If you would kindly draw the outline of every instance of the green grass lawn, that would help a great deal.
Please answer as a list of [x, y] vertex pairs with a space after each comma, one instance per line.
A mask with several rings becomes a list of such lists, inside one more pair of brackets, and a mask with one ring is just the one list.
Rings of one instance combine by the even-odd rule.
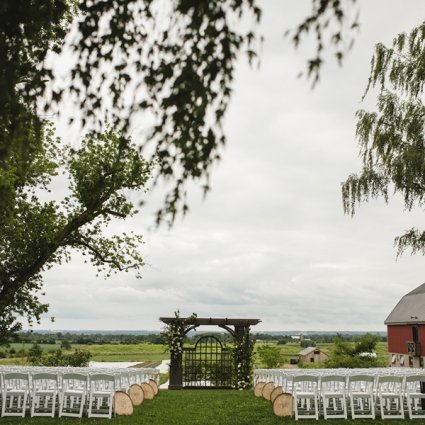
[[[110, 422], [104, 419], [91, 419], [85, 418], [81, 420], [73, 418], [54, 419], [50, 418], [0, 418], [1, 425], [56, 425], [113, 423], [119, 425], [147, 424], [152, 425], [241, 425], [314, 424], [318, 425], [331, 424], [363, 425], [378, 424], [384, 424], [382, 420], [326, 420], [301, 420], [297, 422], [291, 418], [280, 418], [273, 415], [270, 402], [254, 397], [253, 391], [219, 390], [192, 390], [172, 391], [162, 390], [154, 400], [147, 400], [140, 406], [136, 408], [134, 414], [129, 417], [116, 417]], [[407, 420], [392, 420], [386, 422], [395, 425], [406, 425], [413, 422]], [[420, 421], [416, 423], [424, 423]]]

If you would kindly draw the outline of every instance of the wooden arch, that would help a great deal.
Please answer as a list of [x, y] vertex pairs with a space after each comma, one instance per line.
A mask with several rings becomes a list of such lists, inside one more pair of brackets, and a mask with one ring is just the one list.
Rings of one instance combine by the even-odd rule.
[[[225, 330], [231, 334], [236, 341], [242, 341], [245, 334], [249, 332], [251, 326], [256, 325], [262, 321], [259, 319], [243, 319], [221, 318], [201, 318], [197, 317], [191, 320], [191, 326], [187, 329], [186, 333], [199, 327], [200, 326], [217, 326]], [[169, 383], [169, 389], [183, 389], [182, 380], [182, 364], [181, 360], [172, 359], [170, 364]], [[161, 321], [166, 324], [170, 324], [175, 322], [188, 320], [188, 318], [164, 317], [160, 317]]]

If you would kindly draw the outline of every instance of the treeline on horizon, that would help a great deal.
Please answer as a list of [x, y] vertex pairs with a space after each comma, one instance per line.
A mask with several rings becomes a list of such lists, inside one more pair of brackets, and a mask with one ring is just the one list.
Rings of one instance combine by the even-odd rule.
[[[58, 332], [36, 331], [27, 331], [19, 333], [9, 340], [8, 343], [36, 344], [60, 344], [66, 347], [72, 345], [95, 345], [118, 344], [139, 344], [143, 343], [154, 344], [166, 344], [166, 340], [160, 332], [156, 333], [137, 334], [129, 333], [104, 333], [100, 331], [96, 333], [92, 331], [86, 333], [83, 331]], [[268, 333], [259, 333], [253, 332], [251, 335], [253, 340], [261, 342], [273, 342], [279, 344], [285, 344], [291, 342], [299, 342], [301, 346], [308, 346], [320, 343], [332, 343], [336, 337], [344, 341], [351, 342], [357, 342], [365, 333], [357, 332], [313, 333], [304, 335], [304, 340], [302, 341], [293, 338], [294, 333], [288, 334], [281, 334], [276, 332]], [[225, 343], [233, 343], [233, 338], [228, 332], [191, 332], [186, 339], [185, 343], [195, 343], [198, 338], [202, 335], [217, 335]], [[386, 333], [374, 333], [379, 341], [385, 342], [387, 339]]]

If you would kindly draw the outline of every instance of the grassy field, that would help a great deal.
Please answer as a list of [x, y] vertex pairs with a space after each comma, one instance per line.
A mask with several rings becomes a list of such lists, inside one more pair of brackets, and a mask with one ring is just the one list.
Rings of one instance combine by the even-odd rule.
[[169, 354], [166, 350], [166, 346], [158, 344], [131, 344], [127, 345], [122, 344], [118, 345], [101, 345], [81, 346], [77, 348], [89, 350], [92, 355], [91, 361], [107, 361], [111, 362], [116, 361], [133, 361], [137, 362], [158, 361], [169, 358]]
[[[91, 345], [73, 345], [72, 349], [78, 348], [90, 351], [93, 361], [106, 361], [110, 362], [117, 361], [126, 361], [143, 362], [160, 361], [169, 358], [169, 354], [166, 349], [166, 345], [156, 344], [148, 344], [131, 344], [127, 345], [119, 344]], [[296, 358], [299, 352], [302, 348], [296, 343], [288, 343], [279, 346], [281, 353], [283, 363], [289, 363], [291, 358]], [[377, 344], [376, 351], [383, 364], [387, 363], [387, 342], [382, 342]], [[25, 364], [27, 359], [16, 357], [14, 358], [0, 359], [0, 364]], [[326, 353], [331, 353], [333, 346], [332, 342], [325, 344], [318, 344], [318, 347]], [[45, 352], [54, 350], [60, 348], [60, 345], [43, 344], [41, 346]], [[31, 345], [15, 344], [11, 344], [11, 347], [18, 351], [22, 349], [28, 350]], [[255, 367], [259, 368], [264, 366], [256, 355], [256, 360]], [[256, 343], [255, 351], [261, 345], [265, 343]]]
[[[341, 423], [349, 425], [359, 425], [384, 424], [383, 420], [343, 420], [339, 421], [309, 420], [296, 421], [291, 418], [278, 418], [273, 415], [270, 402], [254, 397], [252, 391], [220, 390], [194, 390], [170, 391], [164, 390], [153, 400], [147, 400], [140, 406], [136, 408], [134, 414], [128, 417], [116, 417], [110, 422], [100, 419], [54, 418], [1, 418], [1, 425], [50, 425], [57, 424], [66, 425], [76, 423], [81, 424], [112, 423], [118, 425], [148, 424], [153, 425], [256, 425], [309, 424], [322, 425], [332, 423]], [[391, 425], [406, 425], [412, 422], [408, 420], [391, 420]]]
[[[131, 344], [127, 345], [121, 344], [106, 344], [104, 345], [73, 345], [71, 351], [76, 348], [89, 351], [92, 355], [91, 361], [103, 361], [114, 362], [119, 361], [144, 362], [161, 361], [170, 357], [166, 350], [167, 346], [158, 344]], [[21, 365], [26, 364], [26, 357], [14, 357], [12, 358], [0, 359], [0, 365]], [[30, 344], [11, 344], [10, 346], [17, 352], [23, 349], [27, 352], [31, 346]], [[47, 352], [59, 349], [61, 345], [45, 344], [41, 344], [43, 351]]]

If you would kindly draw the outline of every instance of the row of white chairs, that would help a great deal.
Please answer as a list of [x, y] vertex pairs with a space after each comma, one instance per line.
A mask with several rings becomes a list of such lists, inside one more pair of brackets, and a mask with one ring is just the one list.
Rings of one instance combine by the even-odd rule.
[[402, 376], [419, 374], [420, 375], [424, 373], [424, 368], [412, 368], [398, 367], [384, 368], [342, 368], [298, 369], [254, 369], [254, 385], [258, 382], [273, 382], [277, 385], [282, 386], [281, 382], [292, 379], [291, 377], [299, 375], [316, 375], [321, 377], [327, 375], [335, 375], [335, 374], [344, 376], [357, 375], [368, 375], [375, 376], [389, 375]]
[[282, 370], [278, 372], [270, 370], [257, 370], [255, 376], [255, 382], [273, 382], [276, 387], [281, 387], [282, 391], [291, 393], [293, 397], [293, 407], [296, 420], [306, 418], [318, 419], [321, 414], [327, 419], [332, 418], [347, 419], [349, 410], [353, 419], [362, 418], [375, 418], [378, 410], [382, 419], [404, 418], [407, 410], [410, 418], [425, 418], [425, 394], [421, 391], [425, 389], [425, 376], [423, 368], [407, 375], [410, 370], [394, 371], [390, 374], [391, 369], [379, 370], [380, 374], [373, 373], [367, 369], [348, 370], [333, 369], [317, 370], [311, 375], [307, 371], [293, 370]]
[[64, 368], [32, 367], [13, 367], [0, 367], [1, 411], [1, 416], [19, 416], [24, 417], [28, 410], [32, 416], [47, 416], [54, 417], [57, 412], [59, 417], [65, 416], [72, 417], [81, 417], [86, 410], [88, 417], [112, 418], [112, 409], [114, 393], [119, 390], [127, 392], [132, 384], [141, 384], [152, 379], [159, 384], [159, 371], [151, 368], [113, 369]]

